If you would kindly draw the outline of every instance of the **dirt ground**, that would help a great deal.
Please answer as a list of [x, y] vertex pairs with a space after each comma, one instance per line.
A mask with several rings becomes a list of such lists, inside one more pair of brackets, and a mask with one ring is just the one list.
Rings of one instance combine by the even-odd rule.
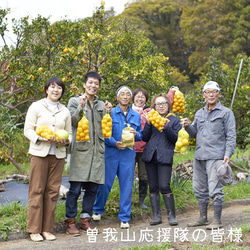
[[[170, 227], [167, 222], [166, 211], [162, 210], [163, 218], [163, 224], [155, 226], [150, 226], [149, 223], [152, 218], [144, 213], [138, 218], [133, 218], [130, 223], [130, 230], [119, 229], [119, 219], [105, 219], [99, 222], [95, 222], [94, 225], [103, 231], [97, 235], [91, 235], [81, 231], [81, 236], [77, 237], [66, 235], [63, 225], [57, 224], [55, 228], [57, 240], [51, 242], [45, 241], [37, 243], [30, 241], [26, 233], [14, 233], [10, 235], [8, 241], [0, 241], [0, 249], [44, 249], [42, 250], [51, 249], [98, 249], [96, 250], [126, 249], [133, 246], [140, 246], [147, 245], [149, 250], [151, 244], [155, 245], [164, 242], [171, 242], [171, 249], [194, 249], [193, 244], [207, 245], [213, 247], [222, 248], [227, 244], [231, 242], [237, 247], [241, 247], [245, 249], [250, 249], [250, 232], [244, 234], [244, 238], [241, 234], [241, 228], [245, 225], [250, 225], [250, 198], [243, 200], [236, 200], [226, 203], [223, 209], [222, 220], [224, 226], [222, 230], [213, 232], [205, 229], [205, 227], [194, 228], [190, 228], [186, 226], [188, 222], [196, 220], [198, 216], [198, 212], [197, 207], [190, 208], [184, 211], [177, 211], [178, 226]], [[210, 205], [207, 218], [211, 221], [213, 217], [213, 209]]]

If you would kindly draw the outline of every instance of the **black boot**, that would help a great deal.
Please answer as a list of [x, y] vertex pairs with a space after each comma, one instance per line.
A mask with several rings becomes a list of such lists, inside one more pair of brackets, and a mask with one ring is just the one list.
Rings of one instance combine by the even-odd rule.
[[147, 193], [147, 185], [148, 187], [147, 181], [143, 181], [139, 180], [139, 206], [143, 209], [147, 209], [149, 208], [145, 205], [144, 201], [146, 197]]
[[214, 218], [212, 222], [212, 223], [207, 226], [206, 227], [207, 230], [217, 229], [223, 227], [222, 223], [221, 222], [221, 216], [222, 212], [223, 204], [219, 204], [217, 205], [213, 205], [214, 209]]
[[170, 194], [164, 194], [163, 197], [166, 209], [167, 209], [167, 213], [169, 224], [169, 225], [174, 226], [174, 225], [178, 225], [178, 223], [176, 219], [175, 212], [175, 208], [174, 197], [172, 193]]
[[199, 219], [197, 221], [193, 222], [187, 224], [188, 227], [192, 227], [206, 225], [209, 223], [207, 219], [207, 213], [208, 203], [199, 203], [199, 207], [200, 215]]
[[162, 223], [161, 211], [160, 206], [160, 196], [158, 192], [158, 194], [154, 194], [152, 193], [148, 196], [150, 196], [150, 201], [154, 218], [150, 223], [150, 225], [157, 225]]

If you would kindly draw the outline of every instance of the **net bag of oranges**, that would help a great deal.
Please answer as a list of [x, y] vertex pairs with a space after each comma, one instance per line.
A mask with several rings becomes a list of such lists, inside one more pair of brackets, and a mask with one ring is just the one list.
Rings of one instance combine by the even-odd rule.
[[187, 147], [189, 144], [189, 135], [183, 127], [182, 128], [178, 133], [178, 137], [177, 141], [175, 145], [175, 152], [179, 152], [183, 154], [186, 154], [187, 152]]
[[122, 145], [127, 147], [132, 150], [133, 150], [134, 143], [135, 141], [134, 142], [134, 137], [133, 132], [132, 134], [129, 130], [132, 128], [130, 127], [125, 127], [122, 131], [122, 135], [121, 139]]
[[103, 116], [101, 124], [102, 128], [102, 133], [104, 138], [110, 138], [112, 134], [112, 119], [109, 113], [107, 113]]
[[168, 119], [161, 116], [156, 110], [153, 109], [149, 112], [148, 117], [149, 121], [161, 132], [163, 126], [166, 121], [168, 122], [169, 121]]
[[176, 90], [174, 96], [174, 100], [172, 109], [173, 113], [185, 113], [185, 105], [184, 107], [185, 102], [183, 93], [179, 90]]
[[88, 141], [90, 140], [89, 133], [89, 122], [87, 118], [83, 115], [82, 119], [78, 122], [77, 132], [76, 135], [76, 141]]

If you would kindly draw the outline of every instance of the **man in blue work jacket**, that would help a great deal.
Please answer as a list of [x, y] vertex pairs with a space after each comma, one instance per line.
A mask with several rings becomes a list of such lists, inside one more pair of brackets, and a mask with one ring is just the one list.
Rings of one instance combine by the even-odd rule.
[[105, 140], [105, 184], [100, 186], [97, 193], [96, 202], [93, 208], [95, 213], [92, 217], [95, 221], [101, 220], [101, 214], [103, 214], [105, 210], [105, 205], [115, 179], [116, 174], [119, 180], [120, 194], [120, 210], [118, 216], [121, 223], [121, 228], [126, 229], [130, 227], [129, 222], [131, 218], [131, 213], [132, 191], [134, 176], [135, 156], [136, 154], [134, 148], [132, 150], [121, 143], [122, 131], [125, 127], [131, 127], [130, 131], [134, 136], [135, 141], [140, 141], [142, 138], [141, 119], [139, 113], [131, 109], [129, 105], [132, 99], [132, 92], [130, 88], [126, 86], [122, 86], [117, 91], [117, 97], [118, 105], [112, 109], [112, 134], [111, 138]]

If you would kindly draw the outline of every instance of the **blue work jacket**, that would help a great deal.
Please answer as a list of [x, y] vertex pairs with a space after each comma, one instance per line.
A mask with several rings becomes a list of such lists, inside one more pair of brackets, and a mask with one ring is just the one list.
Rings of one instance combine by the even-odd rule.
[[134, 157], [135, 155], [135, 151], [133, 147], [133, 150], [127, 148], [124, 150], [119, 150], [115, 145], [117, 141], [121, 141], [122, 131], [124, 128], [128, 126], [134, 128], [136, 131], [135, 141], [139, 141], [142, 140], [141, 118], [139, 113], [133, 110], [129, 107], [128, 108], [128, 112], [126, 116], [126, 118], [123, 112], [120, 108], [118, 104], [116, 107], [112, 109], [112, 115], [111, 113], [112, 121], [112, 134], [111, 138], [107, 139], [105, 139], [105, 158], [114, 157], [118, 157], [122, 152], [123, 157]]

